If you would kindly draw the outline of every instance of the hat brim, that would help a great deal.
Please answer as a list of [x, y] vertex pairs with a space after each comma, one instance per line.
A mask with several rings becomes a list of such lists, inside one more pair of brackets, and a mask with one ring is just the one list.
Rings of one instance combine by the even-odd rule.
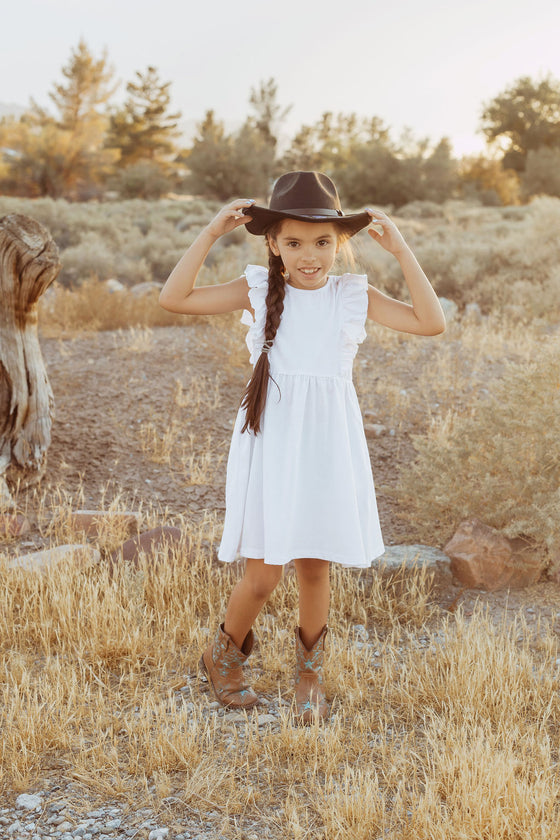
[[371, 223], [371, 216], [366, 212], [339, 216], [321, 215], [309, 215], [273, 210], [255, 205], [243, 209], [243, 214], [251, 216], [251, 220], [245, 226], [247, 231], [255, 235], [264, 235], [273, 224], [284, 219], [291, 219], [313, 223], [333, 223], [347, 230], [350, 237]]

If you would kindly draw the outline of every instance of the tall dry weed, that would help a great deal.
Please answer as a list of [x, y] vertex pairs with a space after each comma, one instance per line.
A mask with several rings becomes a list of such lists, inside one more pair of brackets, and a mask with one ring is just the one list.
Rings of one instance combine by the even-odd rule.
[[414, 534], [421, 539], [428, 537], [444, 542], [461, 520], [475, 516], [512, 537], [526, 537], [550, 557], [557, 550], [560, 540], [560, 382], [557, 343], [551, 340], [531, 362], [506, 363], [500, 380], [494, 383], [489, 395], [473, 395], [470, 409], [461, 413], [452, 411], [434, 420], [426, 435], [413, 439], [417, 454], [416, 462], [402, 473], [399, 490], [400, 496], [407, 508]]
[[65, 565], [38, 575], [0, 565], [0, 725], [2, 729], [0, 789], [4, 795], [45, 783], [46, 778], [70, 781], [101, 801], [118, 797], [136, 807], [166, 808], [167, 817], [211, 824], [217, 836], [240, 838], [248, 822], [270, 837], [333, 838], [484, 836], [490, 838], [554, 836], [558, 825], [558, 706], [557, 639], [544, 625], [538, 647], [524, 624], [496, 626], [481, 612], [469, 624], [459, 615], [445, 620], [429, 605], [430, 581], [418, 571], [388, 579], [333, 567], [333, 608], [326, 667], [326, 687], [333, 707], [329, 723], [295, 727], [292, 708], [293, 636], [297, 605], [295, 576], [288, 572], [255, 625], [258, 642], [252, 667], [255, 686], [279, 712], [264, 724], [256, 713], [234, 714], [210, 708], [206, 684], [196, 675], [200, 651], [222, 615], [239, 570], [233, 566], [215, 567], [212, 557], [218, 534], [216, 517], [208, 515], [200, 523], [183, 523], [184, 539], [171, 558], [140, 561], [139, 568]]

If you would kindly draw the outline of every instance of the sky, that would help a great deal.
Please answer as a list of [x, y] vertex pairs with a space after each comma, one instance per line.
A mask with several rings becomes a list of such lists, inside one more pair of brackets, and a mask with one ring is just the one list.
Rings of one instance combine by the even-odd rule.
[[114, 101], [124, 99], [126, 82], [153, 64], [164, 81], [171, 81], [172, 107], [181, 111], [186, 125], [201, 121], [209, 108], [232, 129], [248, 115], [250, 90], [271, 77], [277, 82], [279, 104], [292, 107], [284, 126], [284, 142], [302, 125], [315, 123], [326, 110], [381, 118], [396, 139], [406, 127], [418, 138], [428, 137], [434, 144], [445, 135], [450, 138], [457, 156], [484, 150], [484, 139], [478, 132], [482, 106], [523, 75], [538, 79], [549, 74], [560, 80], [560, 0], [471, 0], [464, 2], [429, 0], [197, 0], [17, 0], [4, 10], [0, 57], [0, 102], [26, 106], [31, 98], [48, 107], [48, 91], [62, 79], [61, 70], [82, 37], [96, 58], [105, 50], [121, 84]]

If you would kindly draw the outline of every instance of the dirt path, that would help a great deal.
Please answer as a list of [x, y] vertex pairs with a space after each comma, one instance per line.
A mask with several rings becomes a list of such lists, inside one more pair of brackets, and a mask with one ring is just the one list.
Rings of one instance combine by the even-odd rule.
[[[57, 406], [47, 476], [41, 490], [50, 488], [54, 505], [61, 494], [77, 507], [96, 508], [109, 504], [117, 494], [127, 507], [160, 510], [171, 523], [178, 514], [197, 519], [207, 510], [216, 511], [220, 519], [225, 508], [225, 467], [233, 422], [250, 369], [247, 361], [232, 360], [220, 330], [202, 321], [183, 326], [113, 332], [98, 332], [65, 339], [42, 339], [42, 347]], [[410, 542], [405, 522], [400, 521], [394, 492], [401, 465], [414, 456], [411, 435], [419, 430], [413, 425], [368, 441], [384, 537], [387, 546]], [[557, 585], [544, 581], [520, 593], [478, 593], [450, 585], [439, 589], [440, 602], [469, 610], [480, 600], [498, 617], [524, 607], [529, 624], [537, 621], [540, 612], [552, 619], [560, 612], [560, 598]], [[362, 377], [386, 368], [390, 351], [369, 341], [361, 347], [356, 364], [362, 364]], [[154, 446], [145, 440], [147, 431], [155, 431], [164, 450], [164, 435], [173, 428], [170, 445], [158, 461], [154, 460]], [[206, 459], [211, 456], [193, 483], [184, 461]], [[45, 543], [38, 528], [24, 538], [26, 552]], [[366, 422], [385, 422], [382, 410], [377, 416], [366, 416]], [[418, 374], [417, 370], [407, 370], [405, 375], [411, 382]], [[426, 359], [420, 355], [418, 365], [426, 364]]]

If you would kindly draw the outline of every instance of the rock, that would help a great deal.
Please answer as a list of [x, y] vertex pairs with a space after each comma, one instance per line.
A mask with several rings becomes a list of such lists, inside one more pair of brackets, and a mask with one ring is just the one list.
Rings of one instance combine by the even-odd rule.
[[353, 626], [352, 631], [354, 639], [366, 643], [369, 639], [369, 633], [365, 625], [358, 624]]
[[544, 566], [543, 560], [532, 551], [530, 544], [521, 539], [511, 540], [495, 529], [488, 526], [476, 519], [462, 522], [454, 535], [444, 548], [451, 561], [450, 568], [456, 579], [466, 587], [492, 591], [508, 588], [518, 589], [532, 584], [538, 581]]
[[441, 306], [445, 317], [446, 322], [448, 323], [457, 317], [458, 313], [458, 308], [457, 304], [453, 301], [449, 299], [444, 297], [440, 297], [439, 300]]
[[169, 526], [159, 526], [125, 542], [108, 556], [108, 560], [111, 565], [122, 562], [131, 563], [134, 567], [138, 567], [142, 554], [152, 561], [170, 560], [172, 556], [174, 547], [181, 541], [182, 535], [180, 529]]
[[78, 510], [72, 512], [70, 516], [70, 526], [74, 532], [82, 532], [88, 537], [97, 537], [108, 530], [112, 526], [123, 530], [129, 534], [139, 530], [140, 522], [140, 517], [138, 513], [130, 511], [107, 511], [85, 510]]
[[225, 714], [224, 717], [228, 722], [239, 723], [239, 722], [244, 723], [247, 721], [247, 716], [241, 712], [231, 712]]
[[111, 831], [115, 830], [119, 828], [122, 822], [121, 818], [118, 818], [111, 820], [106, 823], [105, 828], [106, 830]]
[[477, 302], [473, 302], [466, 305], [464, 315], [464, 319], [477, 324], [482, 321], [482, 315], [480, 307]]
[[167, 836], [169, 832], [169, 828], [157, 828], [150, 831], [149, 836], [149, 840], [164, 840]]
[[0, 536], [6, 537], [23, 535], [29, 532], [31, 528], [31, 525], [28, 519], [23, 514], [9, 513], [0, 513]]
[[151, 295], [159, 294], [164, 284], [160, 284], [154, 281], [146, 281], [135, 285], [130, 288], [130, 294], [136, 298], [140, 298]]
[[117, 292], [118, 293], [123, 292], [127, 289], [122, 283], [114, 278], [108, 278], [104, 283], [105, 288], [108, 292], [113, 293]]
[[17, 820], [7, 828], [7, 834], [11, 837], [16, 834], [16, 832], [24, 831], [24, 827], [22, 823], [18, 820]]
[[43, 801], [41, 796], [38, 794], [24, 794], [19, 795], [16, 800], [16, 807], [28, 810], [32, 810], [36, 808], [41, 806]]
[[387, 430], [385, 425], [376, 423], [368, 423], [364, 425], [364, 429], [365, 435], [367, 439], [377, 438], [386, 432]]
[[386, 546], [385, 553], [371, 565], [383, 575], [394, 574], [404, 565], [405, 569], [411, 570], [424, 567], [437, 573], [449, 575], [449, 558], [444, 552], [432, 547], [419, 544], [411, 544], [409, 545], [394, 545]]
[[276, 716], [272, 714], [259, 714], [257, 719], [259, 727], [267, 724], [278, 723], [278, 720]]
[[376, 570], [383, 578], [393, 577], [402, 568], [409, 571], [424, 569], [433, 576], [433, 587], [437, 590], [447, 589], [452, 583], [449, 558], [445, 553], [436, 548], [419, 544], [386, 546], [384, 554], [372, 562], [372, 569]]
[[12, 569], [20, 568], [30, 571], [44, 572], [50, 567], [56, 566], [62, 562], [73, 562], [82, 567], [97, 563], [100, 558], [100, 551], [90, 545], [84, 544], [68, 544], [22, 555], [15, 556], [8, 561], [7, 568]]

